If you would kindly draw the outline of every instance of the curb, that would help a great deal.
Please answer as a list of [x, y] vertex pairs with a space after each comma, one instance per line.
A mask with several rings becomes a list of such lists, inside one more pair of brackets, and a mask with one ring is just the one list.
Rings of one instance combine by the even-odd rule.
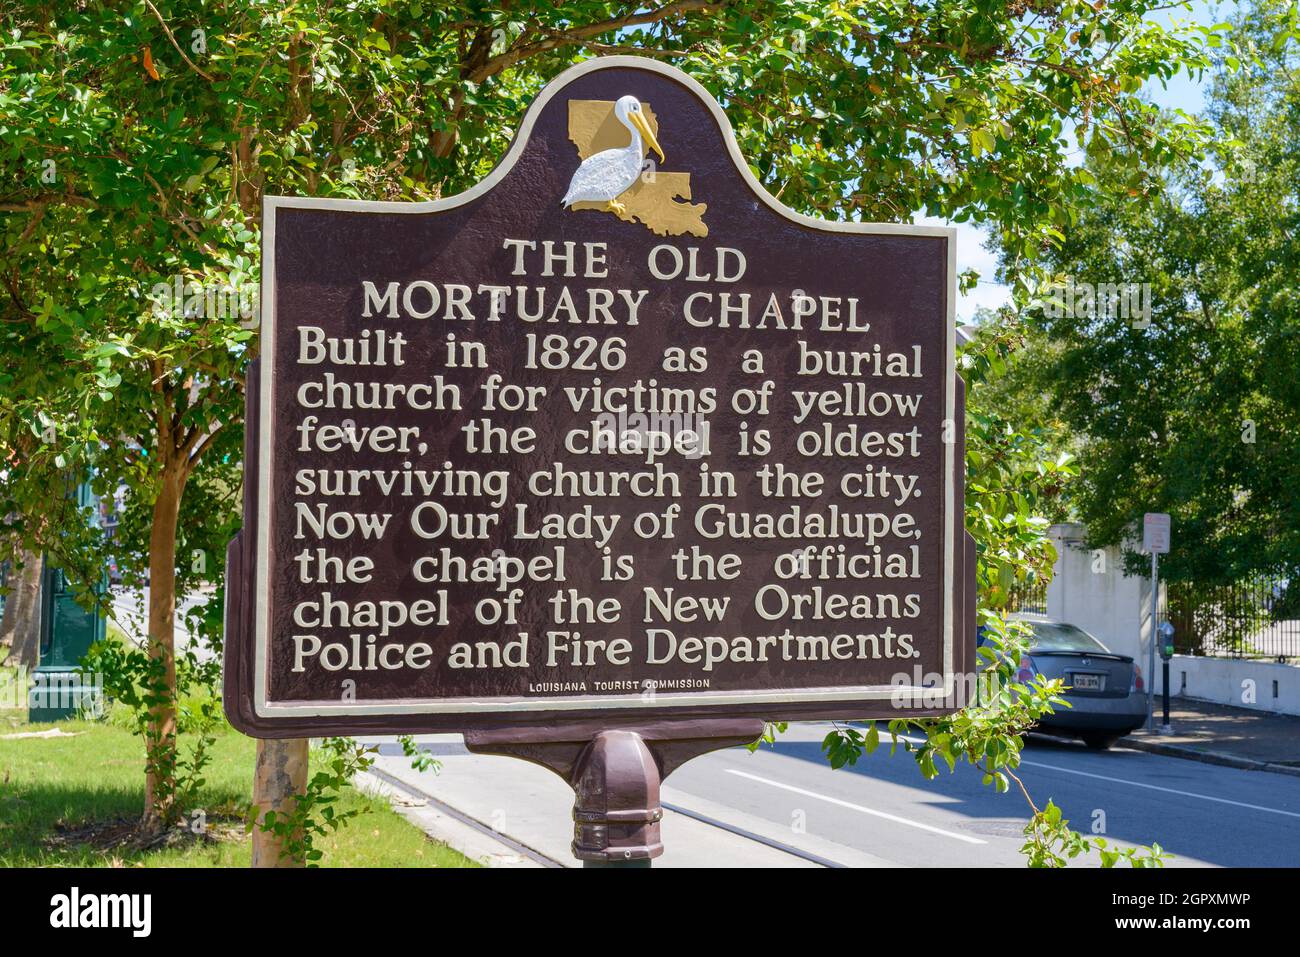
[[468, 858], [488, 868], [533, 868], [555, 866], [534, 854], [521, 853], [522, 848], [508, 844], [494, 837], [486, 826], [474, 827], [440, 810], [427, 796], [379, 768], [356, 774], [353, 783], [356, 788], [369, 796], [386, 800], [395, 812], [432, 839], [444, 844]]
[[1194, 747], [1164, 743], [1136, 737], [1129, 735], [1123, 742], [1121, 746], [1152, 753], [1245, 770], [1264, 771], [1300, 777], [1300, 768], [1272, 762], [1258, 761], [1223, 752], [1199, 749]]

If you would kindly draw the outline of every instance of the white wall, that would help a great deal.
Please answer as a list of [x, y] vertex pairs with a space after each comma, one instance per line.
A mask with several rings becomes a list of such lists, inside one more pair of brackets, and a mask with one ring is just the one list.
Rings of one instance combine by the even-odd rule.
[[1047, 613], [1052, 618], [1074, 624], [1097, 637], [1114, 653], [1129, 655], [1139, 662], [1144, 676], [1147, 670], [1150, 605], [1150, 580], [1145, 577], [1124, 575], [1120, 548], [1112, 547], [1096, 553], [1083, 547], [1084, 527], [1077, 524], [1052, 525], [1048, 532], [1058, 552], [1053, 579], [1047, 588]]
[[[1170, 660], [1170, 682], [1171, 694], [1239, 707], [1278, 713], [1300, 714], [1300, 667], [1272, 662], [1225, 658], [1176, 655]], [[1162, 671], [1158, 663], [1155, 687], [1156, 695], [1163, 692]]]

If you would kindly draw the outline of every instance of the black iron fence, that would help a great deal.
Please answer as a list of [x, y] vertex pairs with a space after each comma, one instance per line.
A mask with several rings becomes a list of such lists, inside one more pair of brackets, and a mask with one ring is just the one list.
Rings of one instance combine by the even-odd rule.
[[1300, 583], [1280, 578], [1262, 578], [1250, 582], [1210, 586], [1187, 582], [1169, 583], [1166, 597], [1166, 617], [1175, 628], [1175, 648], [1181, 654], [1286, 660], [1300, 657]]
[[1039, 579], [1033, 582], [1013, 586], [1010, 593], [1009, 609], [1014, 612], [1040, 614], [1045, 615], [1047, 611], [1047, 587], [1048, 583], [1046, 579]]

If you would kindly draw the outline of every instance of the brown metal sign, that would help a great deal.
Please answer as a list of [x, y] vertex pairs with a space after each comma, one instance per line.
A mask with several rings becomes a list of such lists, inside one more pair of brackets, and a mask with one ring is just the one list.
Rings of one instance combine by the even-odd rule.
[[951, 229], [819, 221], [786, 209], [754, 180], [718, 104], [684, 73], [650, 60], [618, 57], [589, 61], [556, 78], [532, 105], [511, 148], [484, 182], [457, 197], [415, 204], [267, 197], [264, 208], [261, 355], [248, 386], [245, 527], [229, 551], [225, 706], [235, 727], [257, 736], [575, 726], [620, 727], [683, 719], [928, 715], [953, 709], [973, 660], [974, 556], [962, 524], [963, 394], [954, 370], [954, 239]]

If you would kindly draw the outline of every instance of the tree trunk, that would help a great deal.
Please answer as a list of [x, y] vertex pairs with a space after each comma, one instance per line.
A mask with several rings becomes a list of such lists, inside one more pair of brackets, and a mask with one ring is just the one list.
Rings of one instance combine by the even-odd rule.
[[176, 533], [184, 478], [179, 469], [165, 465], [153, 511], [149, 563], [148, 654], [152, 661], [161, 664], [161, 700], [151, 706], [146, 738], [147, 747], [145, 804], [142, 824], [147, 828], [157, 828], [172, 823], [176, 812], [175, 798], [176, 728], [176, 678], [174, 641]]
[[[253, 797], [259, 824], [268, 811], [275, 810], [278, 816], [291, 813], [294, 807], [294, 796], [305, 793], [308, 767], [308, 740], [304, 739], [258, 740]], [[303, 867], [306, 863], [286, 849], [284, 837], [255, 827], [253, 831], [252, 866], [270, 868]]]
[[[11, 574], [8, 583], [8, 593], [4, 598], [4, 609], [0, 617], [0, 665], [6, 660], [13, 641], [14, 623], [16, 615], [17, 606], [14, 599], [17, 583], [17, 574]], [[16, 565], [11, 568], [11, 572], [16, 573], [17, 569]]]
[[4, 630], [0, 634], [0, 643], [8, 643], [10, 647], [5, 663], [25, 667], [29, 672], [38, 665], [41, 627], [41, 594], [42, 556], [38, 553], [24, 551], [21, 555], [22, 565], [11, 578], [10, 593], [7, 598], [4, 616]]
[[0, 665], [6, 661], [13, 641], [13, 621], [15, 609], [15, 604], [11, 595], [5, 597], [4, 611], [0, 618]]

